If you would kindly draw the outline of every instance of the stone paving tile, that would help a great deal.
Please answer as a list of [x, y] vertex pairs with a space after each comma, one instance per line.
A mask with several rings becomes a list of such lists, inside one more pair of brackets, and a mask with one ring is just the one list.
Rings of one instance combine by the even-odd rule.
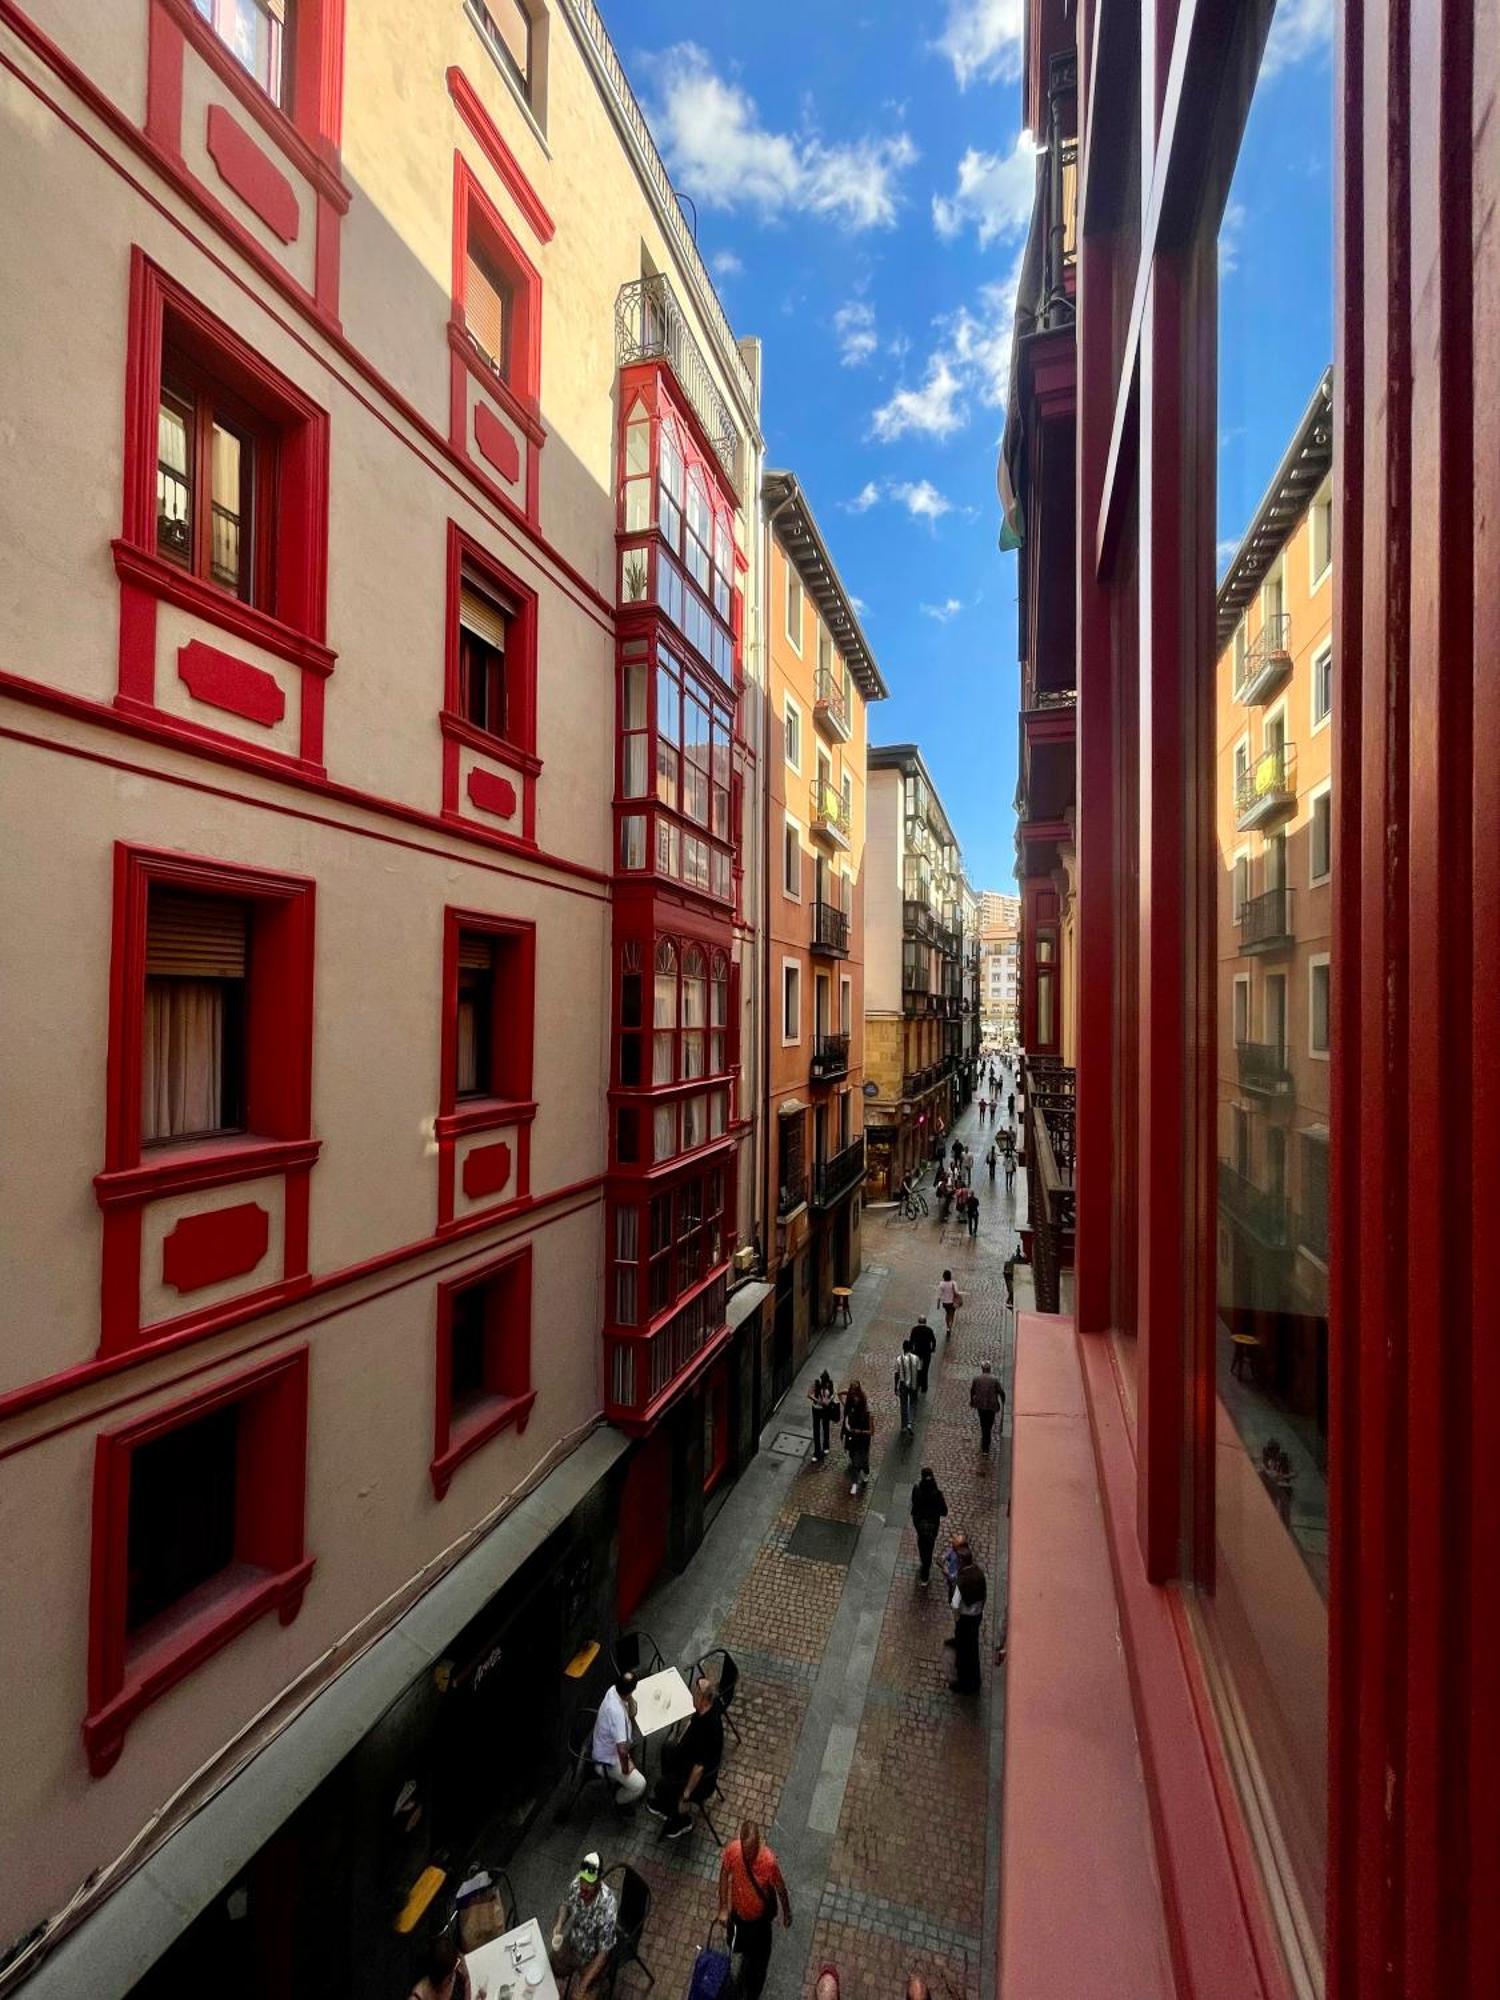
[[761, 1652], [812, 1665], [819, 1663], [846, 1578], [845, 1567], [791, 1556], [772, 1546], [762, 1545], [724, 1625], [719, 1641], [734, 1653], [739, 1646], [754, 1647]]
[[820, 1917], [814, 1928], [805, 1981], [805, 1994], [812, 1996], [821, 1965], [831, 1963], [839, 1970], [841, 2000], [900, 2000], [908, 1975], [914, 1971], [926, 1978], [934, 2000], [978, 2000], [980, 1976], [978, 1941], [970, 1948], [932, 1946], [896, 1928], [885, 1928], [863, 1912], [856, 1921], [836, 1922]]

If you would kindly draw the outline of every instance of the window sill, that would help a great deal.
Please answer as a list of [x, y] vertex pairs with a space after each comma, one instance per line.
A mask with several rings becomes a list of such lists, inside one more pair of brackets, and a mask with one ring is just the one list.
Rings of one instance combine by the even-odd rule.
[[156, 1636], [127, 1655], [122, 1684], [86, 1714], [82, 1728], [91, 1774], [102, 1777], [117, 1760], [130, 1724], [157, 1699], [274, 1607], [285, 1626], [297, 1617], [315, 1562], [309, 1557], [274, 1575], [241, 1564], [197, 1593], [183, 1606], [162, 1616]]
[[296, 666], [325, 677], [332, 673], [338, 655], [320, 640], [235, 597], [161, 557], [120, 538], [111, 543], [118, 578], [179, 607]]
[[157, 0], [198, 54], [301, 174], [343, 215], [349, 208], [353, 197], [334, 164], [338, 149], [331, 138], [320, 133], [316, 140], [310, 139], [244, 68], [197, 13], [189, 0]]
[[535, 1100], [513, 1100], [491, 1096], [459, 1099], [452, 1110], [439, 1114], [435, 1121], [435, 1137], [442, 1140], [506, 1125], [531, 1123], [536, 1117], [538, 1106]]
[[529, 747], [486, 731], [453, 712], [445, 710], [440, 715], [440, 726], [443, 736], [492, 757], [529, 776], [538, 776], [543, 768], [543, 760]]
[[188, 1141], [152, 1149], [134, 1166], [104, 1171], [94, 1177], [95, 1196], [101, 1209], [132, 1204], [227, 1183], [309, 1167], [320, 1157], [320, 1139], [278, 1140], [237, 1134], [220, 1139]]
[[533, 446], [539, 449], [545, 445], [548, 434], [535, 399], [518, 394], [508, 381], [479, 353], [467, 331], [457, 318], [449, 321], [448, 336], [450, 347], [464, 362], [468, 369], [496, 400], [523, 432]]
[[435, 1499], [443, 1500], [455, 1471], [465, 1460], [502, 1431], [514, 1427], [519, 1434], [525, 1431], [536, 1397], [536, 1391], [532, 1389], [519, 1396], [488, 1399], [465, 1417], [458, 1428], [451, 1432], [434, 1457], [429, 1468]]

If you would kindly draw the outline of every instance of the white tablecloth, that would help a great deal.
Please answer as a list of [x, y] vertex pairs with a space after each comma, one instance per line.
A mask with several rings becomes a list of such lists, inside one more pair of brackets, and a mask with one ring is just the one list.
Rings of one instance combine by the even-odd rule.
[[[540, 1924], [534, 1917], [465, 1956], [471, 1987], [476, 2000], [482, 1985], [487, 1991], [487, 2000], [499, 2000], [508, 1988], [511, 2000], [558, 2000], [558, 1990], [552, 1973]], [[518, 1969], [512, 1958], [512, 1946], [524, 1950], [530, 1945], [532, 1957]], [[538, 1965], [542, 1975], [539, 1983], [533, 1986], [527, 1982], [526, 1972]]]
[[643, 1737], [647, 1738], [686, 1719], [693, 1711], [692, 1695], [681, 1673], [675, 1668], [669, 1667], [639, 1682], [635, 1688], [636, 1723]]

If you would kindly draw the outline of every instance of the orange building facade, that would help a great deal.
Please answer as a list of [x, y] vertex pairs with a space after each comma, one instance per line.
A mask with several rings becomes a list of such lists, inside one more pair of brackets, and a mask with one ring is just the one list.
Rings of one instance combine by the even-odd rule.
[[775, 1282], [771, 1377], [773, 1396], [783, 1394], [833, 1307], [833, 1287], [851, 1284], [860, 1267], [860, 1191], [864, 1178], [864, 929], [862, 876], [866, 821], [867, 704], [887, 694], [851, 603], [795, 475], [772, 471], [765, 476], [767, 660], [767, 954], [769, 973], [766, 1150], [770, 1183], [765, 1213], [775, 1219], [766, 1272]]

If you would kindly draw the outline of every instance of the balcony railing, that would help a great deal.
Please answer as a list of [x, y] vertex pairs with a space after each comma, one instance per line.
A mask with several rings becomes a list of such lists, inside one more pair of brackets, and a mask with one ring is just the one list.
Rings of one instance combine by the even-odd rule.
[[811, 938], [810, 943], [813, 950], [846, 957], [849, 949], [850, 919], [846, 912], [821, 900], [813, 903]]
[[865, 1144], [862, 1136], [826, 1162], [816, 1163], [814, 1167], [811, 1200], [813, 1207], [822, 1209], [832, 1206], [863, 1180], [865, 1171]]
[[1272, 1247], [1284, 1247], [1289, 1239], [1291, 1223], [1290, 1206], [1286, 1196], [1261, 1188], [1227, 1161], [1221, 1159], [1218, 1164], [1219, 1205], [1222, 1211], [1263, 1244]]
[[778, 1190], [777, 1209], [778, 1217], [784, 1219], [806, 1205], [808, 1192], [807, 1172], [803, 1169], [782, 1177]]
[[1290, 742], [1265, 749], [1238, 778], [1236, 786], [1236, 823], [1239, 831], [1248, 831], [1266, 825], [1294, 807], [1296, 800], [1295, 749]]
[[810, 787], [810, 823], [814, 832], [826, 833], [844, 845], [848, 844], [851, 827], [850, 810], [841, 792], [830, 782], [816, 779]]
[[826, 1082], [848, 1073], [850, 1036], [844, 1033], [817, 1033], [814, 1037], [813, 1050], [810, 1066], [810, 1076], [813, 1081]]
[[665, 274], [658, 273], [623, 284], [616, 299], [616, 364], [621, 367], [644, 361], [665, 359], [704, 428], [723, 467], [737, 488], [739, 482], [740, 436], [728, 406], [719, 391]]
[[1234, 693], [1237, 701], [1246, 706], [1258, 705], [1267, 699], [1292, 665], [1290, 652], [1291, 614], [1281, 613], [1267, 617], [1255, 641], [1248, 646], [1242, 659], [1237, 662]]
[[826, 667], [820, 667], [816, 673], [814, 714], [816, 721], [825, 725], [827, 730], [840, 741], [847, 741], [851, 733], [851, 719], [842, 679]]
[[658, 1328], [646, 1335], [606, 1336], [610, 1415], [626, 1419], [644, 1416], [726, 1327], [727, 1275], [722, 1273]]
[[1292, 940], [1292, 889], [1283, 886], [1270, 889], [1243, 902], [1238, 915], [1241, 947], [1244, 952], [1265, 952], [1289, 946]]
[[903, 1078], [903, 1098], [912, 1099], [924, 1095], [943, 1081], [949, 1073], [949, 1062], [944, 1058], [919, 1070], [906, 1073]]
[[1266, 1096], [1285, 1096], [1291, 1093], [1293, 1081], [1289, 1065], [1289, 1052], [1286, 1043], [1263, 1043], [1244, 1041], [1236, 1044], [1241, 1088]]

